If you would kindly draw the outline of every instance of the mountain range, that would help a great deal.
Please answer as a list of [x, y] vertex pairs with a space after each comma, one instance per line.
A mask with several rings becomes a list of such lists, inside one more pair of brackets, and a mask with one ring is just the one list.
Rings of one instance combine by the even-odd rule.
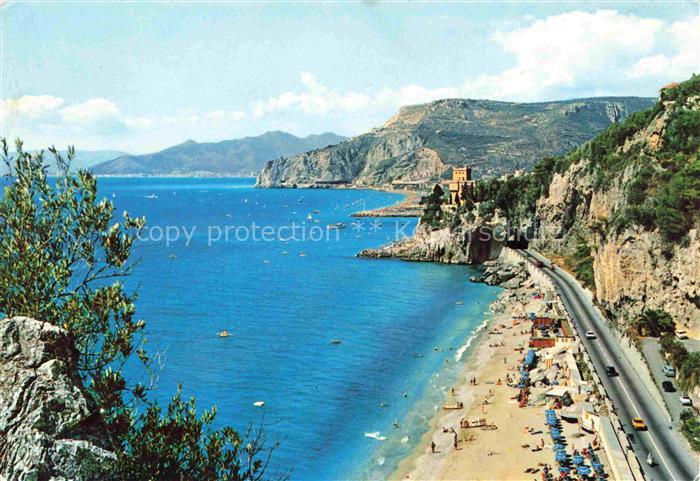
[[280, 131], [270, 131], [261, 135], [211, 143], [200, 143], [190, 140], [154, 153], [139, 155], [122, 155], [91, 167], [92, 172], [99, 175], [223, 175], [240, 176], [255, 175], [263, 166], [265, 162], [276, 158], [297, 155], [304, 152], [332, 145], [344, 141], [345, 137], [330, 133], [300, 137]]
[[476, 175], [501, 175], [519, 169], [530, 169], [539, 158], [566, 153], [611, 125], [624, 119], [633, 112], [649, 108], [656, 99], [635, 97], [602, 97], [537, 103], [524, 103], [463, 99], [448, 99], [404, 107], [382, 126], [333, 146], [325, 147], [288, 158], [279, 158], [268, 162], [258, 176], [258, 185], [262, 187], [297, 186], [344, 183], [359, 185], [382, 185], [397, 181], [416, 181], [437, 178], [448, 170], [450, 165], [472, 164]]

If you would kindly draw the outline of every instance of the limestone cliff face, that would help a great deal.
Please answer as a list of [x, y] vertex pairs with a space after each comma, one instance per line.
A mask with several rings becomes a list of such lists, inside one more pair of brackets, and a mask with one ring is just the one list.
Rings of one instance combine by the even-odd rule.
[[[583, 235], [592, 247], [596, 300], [619, 322], [624, 324], [638, 316], [645, 309], [662, 309], [670, 313], [679, 324], [689, 330], [692, 337], [700, 338], [700, 236], [697, 222], [684, 241], [673, 245], [670, 251], [668, 243], [664, 243], [658, 230], [650, 231], [639, 226], [627, 226], [621, 230], [608, 227], [608, 223], [618, 213], [627, 207], [626, 188], [640, 164], [632, 164], [613, 177], [605, 187], [597, 187], [588, 158], [583, 158], [562, 174], [554, 174], [549, 189], [549, 195], [538, 200], [536, 216], [540, 224], [540, 236], [534, 243], [534, 248], [565, 255], [571, 251], [576, 240]], [[654, 165], [654, 156], [661, 147], [670, 114], [677, 109], [700, 110], [700, 97], [691, 97], [682, 105], [667, 103], [648, 124], [626, 140], [621, 149], [624, 154], [636, 147], [644, 155], [650, 165]]]
[[67, 332], [50, 324], [23, 317], [0, 320], [0, 479], [11, 481], [93, 481], [112, 480], [111, 467], [115, 458], [94, 407], [85, 394], [81, 383], [76, 374], [76, 357]]
[[478, 221], [464, 222], [458, 230], [448, 227], [437, 229], [430, 228], [424, 224], [419, 224], [413, 236], [377, 249], [366, 249], [359, 253], [358, 257], [377, 258], [397, 258], [412, 261], [450, 263], [454, 264], [478, 264], [498, 258], [502, 247], [501, 243], [491, 241], [492, 236], [490, 227]]
[[357, 185], [383, 185], [396, 180], [404, 181], [437, 178], [453, 164], [473, 164], [475, 175], [508, 173], [519, 167], [528, 168], [544, 156], [563, 154], [634, 111], [650, 107], [653, 99], [630, 97], [600, 98], [527, 104], [481, 100], [448, 99], [403, 108], [381, 127], [338, 144], [292, 157], [269, 161], [258, 175], [257, 186], [265, 187], [315, 186], [328, 183], [351, 183]]

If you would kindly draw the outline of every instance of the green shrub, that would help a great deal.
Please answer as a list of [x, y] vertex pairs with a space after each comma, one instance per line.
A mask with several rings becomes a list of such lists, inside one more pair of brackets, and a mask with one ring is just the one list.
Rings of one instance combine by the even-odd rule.
[[694, 451], [700, 452], [700, 419], [696, 414], [696, 413], [690, 410], [685, 410], [681, 415], [682, 424], [681, 431], [688, 441]]
[[700, 385], [700, 352], [696, 351], [688, 354], [681, 364], [679, 372], [679, 383], [685, 391], [689, 392], [697, 386]]
[[575, 273], [577, 278], [583, 283], [583, 285], [595, 291], [595, 280], [593, 264], [593, 258], [591, 254], [591, 248], [583, 238], [579, 237], [576, 242], [576, 246], [572, 254], [568, 255], [568, 261]]
[[194, 400], [183, 404], [178, 393], [168, 405], [164, 415], [158, 403], [147, 398], [147, 387], [129, 382], [121, 373], [125, 363], [142, 362], [146, 371], [150, 372], [151, 363], [144, 347], [145, 321], [134, 319], [136, 295], [126, 291], [120, 279], [130, 274], [132, 267], [128, 262], [133, 244], [146, 219], [115, 215], [113, 202], [97, 197], [97, 179], [86, 170], [71, 175], [69, 168], [75, 151], [70, 147], [67, 159], [51, 148], [60, 173], [54, 181], [49, 179], [43, 153], [28, 154], [18, 140], [16, 156], [10, 154], [6, 141], [1, 139], [2, 159], [11, 175], [0, 200], [0, 316], [30, 316], [61, 327], [70, 333], [78, 356], [78, 377], [99, 410], [94, 413], [110, 438], [117, 457], [115, 471], [119, 480], [147, 479], [153, 481], [190, 480], [254, 481], [264, 478], [270, 449], [264, 448], [259, 433], [248, 439], [229, 427], [213, 430], [215, 411], [197, 413]]
[[634, 322], [634, 325], [638, 335], [656, 337], [660, 337], [666, 334], [671, 334], [675, 332], [675, 322], [670, 314], [663, 310], [646, 309]]
[[444, 214], [442, 210], [442, 205], [444, 202], [444, 198], [445, 192], [439, 184], [436, 183], [432, 191], [429, 195], [422, 197], [420, 203], [425, 205], [423, 214], [421, 218], [422, 223], [433, 228], [439, 228], [442, 224]]

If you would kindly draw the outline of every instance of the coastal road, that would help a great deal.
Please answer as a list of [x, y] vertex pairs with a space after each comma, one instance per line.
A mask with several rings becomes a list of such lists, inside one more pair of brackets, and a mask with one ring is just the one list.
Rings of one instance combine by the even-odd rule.
[[[572, 276], [561, 269], [552, 270], [546, 267], [541, 269], [553, 282], [564, 304], [573, 318], [577, 331], [582, 334], [589, 330], [595, 332], [596, 338], [591, 340], [581, 336], [583, 342], [589, 354], [630, 440], [644, 472], [647, 481], [672, 480], [687, 481], [699, 479], [700, 467], [700, 460], [697, 455], [689, 451], [680, 438], [681, 433], [673, 428], [666, 412], [662, 410], [647, 390], [636, 372], [623, 353], [602, 316], [592, 303], [590, 298]], [[540, 259], [547, 266], [551, 265], [550, 261], [531, 250], [519, 250], [532, 263]], [[641, 417], [649, 428], [645, 431], [632, 431], [631, 420], [635, 417]], [[605, 367], [610, 365], [615, 366], [619, 376], [609, 377], [605, 375]], [[652, 453], [656, 465], [650, 468], [645, 461], [648, 453]]]

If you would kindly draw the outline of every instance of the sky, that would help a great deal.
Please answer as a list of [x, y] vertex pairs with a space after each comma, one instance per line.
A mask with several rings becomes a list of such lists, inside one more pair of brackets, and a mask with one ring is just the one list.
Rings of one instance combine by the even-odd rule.
[[0, 2], [0, 75], [0, 135], [9, 139], [20, 137], [31, 148], [74, 145], [81, 150], [111, 149], [135, 153], [151, 152], [188, 140], [210, 142], [283, 130], [299, 136], [330, 131], [350, 137], [381, 125], [403, 106], [444, 98], [476, 98], [526, 102], [612, 95], [657, 96], [659, 86], [700, 73], [700, 5], [699, 1], [659, 2], [392, 2], [159, 2]]

